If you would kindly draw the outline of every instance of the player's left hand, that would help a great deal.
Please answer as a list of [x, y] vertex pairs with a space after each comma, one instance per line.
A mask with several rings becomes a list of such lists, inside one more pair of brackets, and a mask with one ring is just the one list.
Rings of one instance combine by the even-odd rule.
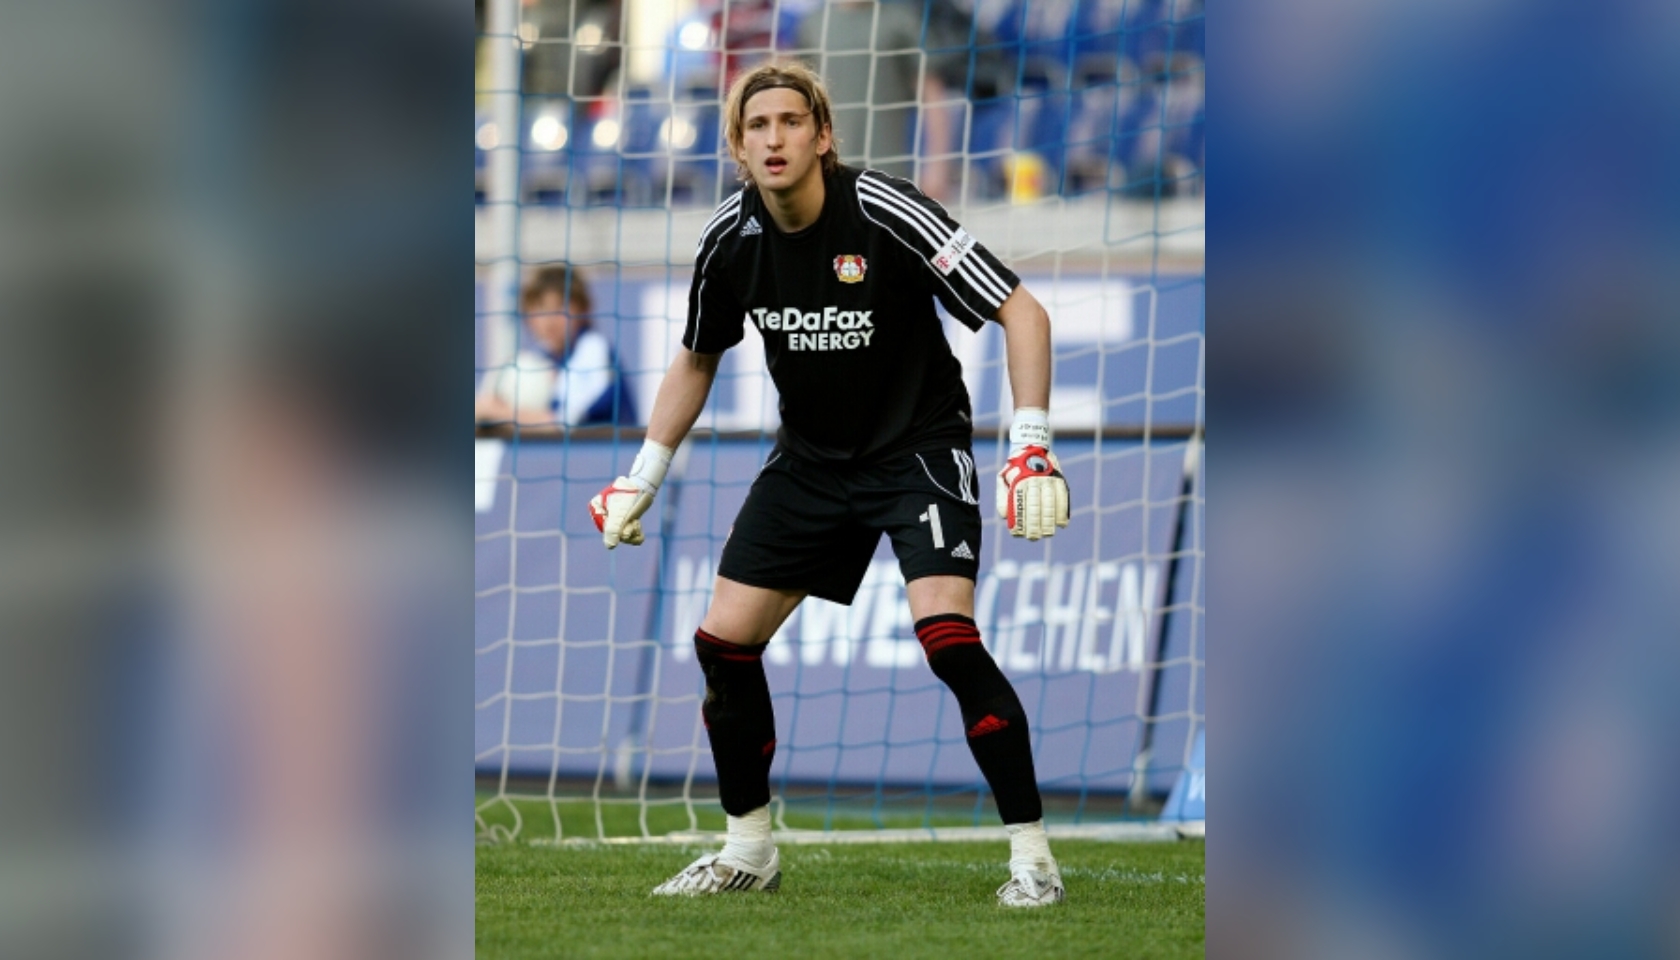
[[620, 477], [589, 501], [589, 511], [596, 528], [603, 533], [603, 543], [611, 550], [621, 542], [633, 546], [641, 545], [645, 538], [640, 519], [652, 503], [655, 491], [646, 489], [630, 477]]
[[1009, 459], [998, 475], [996, 489], [997, 509], [1012, 535], [1033, 540], [1053, 536], [1057, 528], [1069, 525], [1069, 490], [1055, 458], [1045, 447], [1033, 445], [1026, 447]]

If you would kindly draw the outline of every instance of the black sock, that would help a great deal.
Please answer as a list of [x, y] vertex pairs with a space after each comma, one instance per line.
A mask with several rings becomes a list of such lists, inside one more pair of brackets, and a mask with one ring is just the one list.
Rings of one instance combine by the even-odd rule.
[[700, 630], [694, 636], [697, 655], [707, 683], [702, 713], [713, 753], [722, 806], [728, 815], [741, 816], [769, 803], [769, 773], [776, 743], [772, 702], [762, 663], [763, 645], [748, 647], [729, 643]]
[[918, 621], [914, 628], [934, 673], [953, 691], [959, 703], [968, 745], [996, 800], [1004, 824], [1033, 822], [1042, 818], [1042, 803], [1036, 783], [1025, 712], [1012, 686], [983, 645], [973, 618], [947, 613]]

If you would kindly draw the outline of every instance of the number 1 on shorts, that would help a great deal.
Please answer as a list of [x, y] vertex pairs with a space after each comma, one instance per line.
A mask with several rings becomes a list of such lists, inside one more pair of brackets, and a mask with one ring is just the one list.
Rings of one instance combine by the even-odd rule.
[[937, 503], [931, 503], [928, 511], [919, 517], [920, 521], [930, 523], [934, 547], [941, 550], [945, 546]]

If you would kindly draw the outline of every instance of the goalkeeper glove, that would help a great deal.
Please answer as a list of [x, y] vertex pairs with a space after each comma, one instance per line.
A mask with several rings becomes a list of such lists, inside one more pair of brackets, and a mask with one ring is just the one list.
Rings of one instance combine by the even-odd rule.
[[1013, 536], [1034, 540], [1055, 535], [1057, 528], [1069, 524], [1069, 495], [1067, 485], [1054, 456], [1049, 451], [1049, 434], [1047, 411], [1035, 408], [1017, 409], [1010, 433], [1011, 453], [997, 479], [996, 500], [998, 512]]
[[618, 478], [589, 501], [589, 511], [606, 547], [612, 549], [621, 542], [640, 546], [645, 539], [640, 518], [652, 504], [653, 498], [664, 478], [673, 454], [672, 449], [647, 439], [632, 465], [629, 475]]

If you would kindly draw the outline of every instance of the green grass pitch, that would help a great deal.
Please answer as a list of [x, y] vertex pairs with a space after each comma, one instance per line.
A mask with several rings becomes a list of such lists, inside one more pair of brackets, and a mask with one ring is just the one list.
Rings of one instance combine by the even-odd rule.
[[1054, 845], [1069, 895], [1066, 904], [1039, 910], [1005, 910], [995, 905], [994, 890], [1006, 880], [1007, 843], [909, 843], [782, 846], [783, 887], [775, 894], [739, 894], [699, 899], [651, 898], [648, 891], [710, 848], [663, 845], [534, 845], [517, 841], [479, 846], [476, 863], [476, 945], [479, 958], [656, 957], [940, 958], [944, 960], [1095, 957], [1162, 958], [1201, 957], [1204, 949], [1205, 878], [1203, 842], [1125, 843], [1063, 840]]

